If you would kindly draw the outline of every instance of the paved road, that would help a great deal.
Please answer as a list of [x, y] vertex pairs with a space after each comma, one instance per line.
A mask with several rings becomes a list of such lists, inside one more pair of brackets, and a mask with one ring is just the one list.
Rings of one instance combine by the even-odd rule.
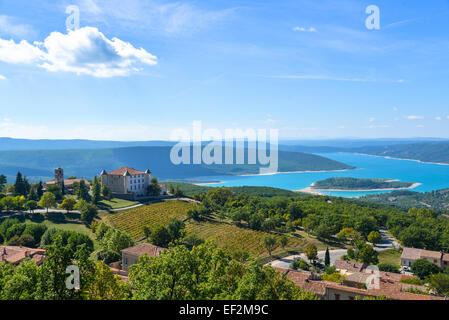
[[[299, 258], [303, 259], [308, 262], [309, 262], [307, 258], [304, 254], [299, 254], [301, 255], [294, 255], [283, 258], [273, 261], [269, 264], [276, 267], [285, 268], [289, 268], [291, 262], [295, 259]], [[345, 255], [348, 251], [345, 249], [339, 249], [335, 250], [329, 250], [330, 256], [330, 261], [332, 266], [334, 264], [336, 260], [339, 260], [341, 256]], [[318, 254], [318, 259], [322, 261], [324, 264], [325, 252], [325, 251], [319, 251]]]
[[[160, 200], [152, 200], [150, 201], [130, 206], [116, 209], [106, 210], [98, 210], [100, 211], [113, 212], [115, 213], [135, 208], [145, 205], [147, 205], [155, 202], [159, 202]], [[31, 213], [27, 211], [24, 211], [20, 212], [16, 212], [6, 215], [0, 215], [0, 219], [4, 219], [12, 217], [17, 217], [23, 215], [25, 215]], [[161, 200], [165, 201], [176, 201], [176, 200], [189, 202], [197, 204], [201, 203], [200, 202], [193, 199], [187, 198], [167, 198]], [[65, 210], [49, 208], [47, 212], [60, 212], [65, 213], [66, 211]], [[47, 211], [47, 209], [36, 209], [33, 213], [38, 213], [45, 214]], [[79, 213], [79, 211], [77, 210], [73, 210], [69, 212], [72, 213]]]
[[387, 230], [385, 229], [380, 229], [379, 231], [382, 237], [382, 239], [381, 243], [376, 245], [375, 248], [375, 250], [380, 251], [389, 249], [398, 248], [400, 247], [400, 244], [393, 238], [391, 236], [387, 234]]
[[[379, 232], [381, 233], [382, 239], [381, 243], [375, 246], [374, 250], [381, 251], [400, 247], [400, 245], [395, 239], [388, 235], [386, 229], [380, 229]], [[300, 258], [308, 261], [304, 254], [294, 255], [279, 259], [268, 263], [273, 266], [284, 268], [289, 268], [291, 262], [295, 259]], [[339, 249], [335, 250], [329, 250], [330, 256], [330, 261], [331, 265], [334, 265], [335, 261], [340, 259], [341, 255], [342, 256], [348, 253], [346, 249]], [[318, 251], [318, 257], [323, 263], [324, 261], [325, 251]]]

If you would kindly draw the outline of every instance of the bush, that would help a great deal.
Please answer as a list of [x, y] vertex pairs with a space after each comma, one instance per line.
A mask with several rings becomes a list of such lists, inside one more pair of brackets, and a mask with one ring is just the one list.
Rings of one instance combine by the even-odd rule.
[[379, 263], [378, 266], [379, 270], [381, 271], [393, 273], [400, 273], [399, 268], [399, 266], [387, 263]]
[[424, 279], [430, 275], [439, 273], [441, 270], [438, 266], [424, 259], [418, 259], [412, 264], [411, 269], [412, 273], [419, 277], [420, 279]]

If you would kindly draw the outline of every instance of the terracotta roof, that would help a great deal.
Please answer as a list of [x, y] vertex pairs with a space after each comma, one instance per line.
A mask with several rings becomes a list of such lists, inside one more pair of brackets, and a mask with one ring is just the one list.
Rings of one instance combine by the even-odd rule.
[[106, 174], [111, 175], [120, 175], [122, 176], [128, 171], [129, 174], [132, 175], [141, 175], [145, 174], [145, 172], [136, 170], [133, 168], [127, 167], [123, 167], [121, 168], [110, 172]]
[[429, 258], [436, 259], [440, 260], [442, 256], [442, 253], [437, 251], [421, 250], [421, 258]]
[[[84, 181], [87, 187], [90, 187], [90, 184], [88, 180], [84, 179], [67, 179], [68, 180], [64, 180], [64, 186], [67, 187], [71, 187], [75, 182], [79, 183], [82, 180]], [[53, 179], [52, 181], [45, 182], [45, 185], [54, 185], [56, 183]]]
[[437, 259], [440, 260], [442, 256], [442, 253], [437, 251], [433, 251], [421, 249], [411, 248], [404, 248], [401, 257], [402, 259], [415, 260], [425, 258]]
[[405, 247], [403, 250], [401, 257], [401, 259], [416, 260], [420, 259], [421, 255], [420, 255], [422, 250], [420, 249], [410, 248]]
[[30, 258], [35, 260], [36, 264], [40, 265], [43, 261], [45, 257], [45, 250], [41, 249], [35, 249], [19, 246], [0, 246], [0, 262], [4, 261], [8, 263], [14, 264], [18, 264], [26, 258]]
[[444, 252], [442, 259], [444, 261], [448, 261], [449, 263], [449, 254], [445, 253]]
[[139, 245], [125, 249], [124, 249], [120, 252], [130, 254], [137, 256], [142, 256], [146, 254], [150, 256], [158, 257], [163, 250], [165, 250], [165, 248], [160, 247], [147, 243], [141, 243]]
[[339, 270], [346, 270], [352, 272], [360, 272], [363, 270], [364, 266], [364, 264], [359, 262], [355, 262], [343, 260], [336, 260], [334, 264], [335, 268]]
[[356, 296], [366, 297], [367, 296], [380, 296], [382, 295], [395, 300], [445, 300], [444, 298], [440, 297], [425, 295], [415, 294], [403, 291], [402, 283], [395, 280], [399, 278], [398, 276], [394, 276], [390, 273], [382, 273], [379, 282], [379, 289], [369, 289], [371, 290], [357, 288], [332, 282], [319, 280], [311, 280], [311, 274], [305, 272], [292, 270], [276, 267], [273, 268], [282, 273], [283, 273], [297, 285], [303, 289], [314, 293], [322, 297], [324, 297], [329, 289], [332, 289], [346, 292], [354, 294]]

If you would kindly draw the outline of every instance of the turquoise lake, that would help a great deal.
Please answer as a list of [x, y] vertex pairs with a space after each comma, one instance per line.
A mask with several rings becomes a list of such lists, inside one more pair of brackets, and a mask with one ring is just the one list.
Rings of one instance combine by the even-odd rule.
[[[317, 181], [333, 177], [375, 178], [386, 179], [395, 179], [405, 182], [413, 182], [422, 183], [419, 187], [410, 190], [422, 192], [449, 188], [449, 165], [445, 165], [422, 163], [416, 161], [391, 159], [381, 157], [344, 153], [328, 153], [319, 155], [357, 167], [357, 169], [338, 172], [315, 172], [293, 173], [282, 173], [273, 175], [257, 176], [221, 176], [204, 178], [204, 180], [221, 182], [210, 186], [263, 186], [279, 188], [290, 190], [298, 190], [308, 187], [313, 183]], [[384, 193], [390, 191], [348, 192], [330, 192], [320, 191], [321, 193], [334, 196], [349, 197], [359, 197], [367, 194]]]

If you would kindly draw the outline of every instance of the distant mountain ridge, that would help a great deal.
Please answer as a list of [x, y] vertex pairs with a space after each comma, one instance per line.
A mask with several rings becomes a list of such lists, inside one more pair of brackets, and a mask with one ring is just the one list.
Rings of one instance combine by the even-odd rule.
[[[99, 174], [102, 169], [109, 171], [125, 166], [143, 170], [148, 168], [152, 171], [153, 175], [161, 179], [189, 179], [200, 177], [247, 174], [259, 174], [259, 165], [174, 165], [170, 160], [170, 153], [171, 147], [128, 147], [128, 148], [52, 150], [4, 151], [0, 151], [0, 174], [7, 169], [9, 182], [19, 170], [32, 181], [52, 177], [54, 168], [59, 167], [64, 168], [65, 175], [89, 178]], [[354, 168], [353, 167], [321, 156], [303, 153], [279, 151], [279, 172], [304, 171], [339, 170]]]

